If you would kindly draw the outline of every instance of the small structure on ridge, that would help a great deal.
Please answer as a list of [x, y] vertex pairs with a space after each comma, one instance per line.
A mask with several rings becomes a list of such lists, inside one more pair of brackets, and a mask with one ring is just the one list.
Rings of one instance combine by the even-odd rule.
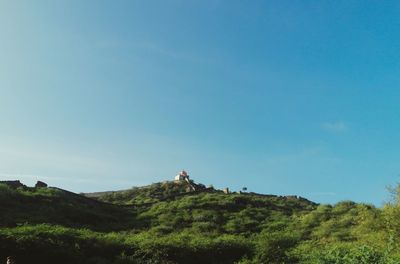
[[37, 181], [36, 185], [35, 183], [35, 188], [45, 188], [49, 186], [45, 183], [41, 181]]
[[182, 170], [179, 174], [175, 176], [175, 182], [179, 184], [185, 183], [189, 184], [188, 185], [187, 191], [189, 192], [194, 191], [196, 191], [196, 186], [193, 181], [194, 180], [190, 180], [189, 177], [188, 173], [184, 170]]
[[188, 173], [184, 170], [182, 170], [179, 174], [175, 176], [175, 181], [185, 181], [189, 182], [189, 177]]

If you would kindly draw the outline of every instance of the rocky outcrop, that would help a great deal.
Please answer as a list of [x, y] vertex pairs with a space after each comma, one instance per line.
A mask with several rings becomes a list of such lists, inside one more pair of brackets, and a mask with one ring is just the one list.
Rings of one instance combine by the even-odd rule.
[[14, 189], [21, 187], [27, 187], [18, 180], [14, 180], [16, 181], [0, 181], [0, 184], [5, 184], [12, 188], [16, 188]]
[[16, 264], [16, 263], [13, 257], [9, 256], [8, 258], [7, 256], [6, 264]]
[[45, 183], [41, 181], [37, 181], [36, 185], [35, 183], [35, 188], [45, 188], [49, 186]]

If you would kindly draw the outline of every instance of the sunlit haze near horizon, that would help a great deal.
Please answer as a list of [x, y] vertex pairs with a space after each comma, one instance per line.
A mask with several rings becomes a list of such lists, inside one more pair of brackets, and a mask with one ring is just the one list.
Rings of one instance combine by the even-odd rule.
[[400, 1], [259, 1], [212, 0], [208, 1], [181, 0], [161, 1], [12, 1], [0, 0], [0, 179], [18, 179], [30, 186], [38, 180], [75, 192], [88, 192], [124, 189], [172, 179], [178, 171], [185, 168], [196, 182], [238, 190], [245, 186], [252, 192], [282, 195], [299, 195], [320, 203], [335, 203], [344, 199], [381, 205], [388, 196], [385, 186], [397, 184], [400, 172], [400, 16]]

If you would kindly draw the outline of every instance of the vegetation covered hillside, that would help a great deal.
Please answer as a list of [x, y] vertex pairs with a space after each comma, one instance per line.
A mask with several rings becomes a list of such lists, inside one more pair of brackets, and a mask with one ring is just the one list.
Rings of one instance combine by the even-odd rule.
[[[129, 204], [133, 205], [146, 204], [152, 203], [176, 197], [176, 196], [183, 195], [190, 193], [198, 193], [206, 190], [207, 188], [201, 184], [197, 184], [192, 181], [188, 182], [184, 181], [167, 181], [160, 183], [155, 183], [148, 186], [138, 187], [134, 187], [128, 190], [117, 191], [103, 192], [91, 193], [83, 194], [88, 197], [96, 199], [100, 201], [118, 204]], [[209, 190], [213, 190], [212, 188], [208, 188]]]
[[4, 184], [0, 184], [0, 208], [1, 212], [0, 225], [11, 227], [29, 224], [40, 224], [44, 223], [62, 225], [67, 227], [86, 228], [101, 231], [126, 230], [133, 227], [134, 212], [114, 205], [101, 202], [57, 188], [33, 188], [27, 187], [13, 188]]
[[183, 183], [166, 182], [120, 192], [96, 194], [96, 200], [54, 188], [13, 188], [0, 184], [0, 207], [4, 213], [0, 218], [0, 262], [11, 254], [21, 263], [242, 263], [400, 263], [400, 205], [396, 190], [393, 201], [382, 208], [346, 201], [333, 205], [319, 205], [302, 198], [294, 196], [287, 197], [246, 193], [226, 193], [199, 185], [200, 189], [188, 191]]

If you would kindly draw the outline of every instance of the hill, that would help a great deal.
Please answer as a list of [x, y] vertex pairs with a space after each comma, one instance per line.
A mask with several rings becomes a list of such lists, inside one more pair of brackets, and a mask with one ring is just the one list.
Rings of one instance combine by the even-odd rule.
[[223, 194], [237, 195], [237, 194], [257, 197], [261, 198], [263, 197], [269, 199], [281, 199], [289, 201], [298, 200], [299, 203], [305, 205], [316, 205], [316, 204], [304, 198], [295, 196], [288, 196], [266, 195], [254, 193], [242, 192], [226, 193], [221, 190], [214, 189], [214, 187], [206, 187], [202, 184], [197, 184], [192, 181], [188, 182], [184, 181], [165, 181], [160, 183], [155, 183], [147, 186], [139, 187], [135, 187], [126, 190], [102, 192], [90, 193], [83, 193], [82, 195], [99, 201], [122, 205], [150, 205], [162, 201], [173, 200], [180, 197], [189, 195], [192, 196], [202, 193]]
[[67, 227], [84, 228], [88, 228], [99, 231], [104, 230], [108, 231], [117, 230], [125, 230], [133, 227], [132, 219], [134, 218], [134, 212], [114, 205], [105, 203], [61, 189], [52, 187], [46, 188], [21, 187], [17, 188], [13, 188], [5, 184], [0, 184], [0, 209], [2, 213], [0, 220], [0, 225], [12, 227], [27, 224], [40, 224], [44, 223], [62, 225]]
[[2, 214], [0, 221], [0, 259], [14, 254], [20, 263], [243, 263], [399, 263], [398, 239], [400, 235], [397, 215], [400, 211], [398, 203], [388, 204], [382, 209], [369, 205], [347, 201], [332, 205], [320, 205], [296, 196], [280, 196], [249, 193], [227, 193], [197, 184], [190, 187], [187, 182], [164, 182], [127, 190], [80, 195], [52, 187], [33, 188], [24, 186], [16, 187], [0, 184], [0, 207]]
[[83, 195], [90, 198], [93, 198], [100, 201], [112, 203], [117, 204], [132, 204], [130, 205], [137, 204], [136, 205], [153, 203], [171, 198], [182, 195], [192, 194], [199, 193], [205, 191], [216, 191], [212, 188], [207, 188], [202, 184], [197, 184], [192, 181], [167, 181], [160, 183], [155, 183], [147, 186], [139, 187], [134, 187], [127, 190], [91, 193], [84, 193]]

